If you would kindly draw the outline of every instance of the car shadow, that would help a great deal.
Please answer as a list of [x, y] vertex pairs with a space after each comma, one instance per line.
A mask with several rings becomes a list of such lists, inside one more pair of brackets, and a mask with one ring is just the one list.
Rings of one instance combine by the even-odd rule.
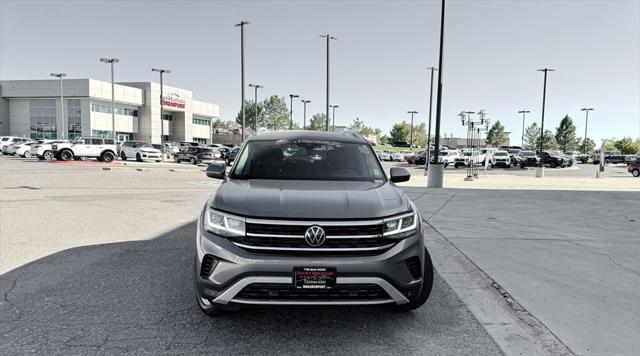
[[496, 354], [501, 352], [460, 300], [437, 273], [431, 297], [423, 307], [413, 312], [394, 312], [387, 308], [305, 307], [249, 307], [222, 317], [210, 318], [201, 313], [195, 301], [193, 278], [193, 259], [195, 252], [195, 221], [177, 228], [153, 239], [73, 248], [37, 260], [0, 276], [0, 354], [47, 353], [79, 354], [88, 353], [153, 353], [198, 352], [254, 354], [263, 352], [302, 353], [394, 353]]

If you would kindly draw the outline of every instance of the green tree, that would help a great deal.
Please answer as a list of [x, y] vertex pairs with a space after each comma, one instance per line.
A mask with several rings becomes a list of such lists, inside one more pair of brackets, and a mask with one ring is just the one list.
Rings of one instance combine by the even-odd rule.
[[217, 119], [212, 122], [212, 127], [214, 131], [217, 129], [228, 130], [228, 131], [232, 130], [237, 126], [236, 122], [231, 120], [229, 121], [223, 121], [219, 119]]
[[539, 142], [540, 132], [540, 128], [536, 122], [534, 122], [525, 129], [524, 138], [524, 148], [530, 150], [534, 150], [538, 147], [537, 143]]
[[405, 121], [400, 122], [402, 123], [395, 123], [390, 131], [391, 143], [394, 144], [397, 142], [408, 142], [411, 128], [411, 125]]
[[427, 137], [426, 126], [425, 122], [414, 126], [413, 139], [413, 144], [419, 147], [426, 147]]
[[623, 154], [635, 154], [640, 152], [640, 138], [634, 140], [630, 137], [627, 137], [614, 141], [613, 146], [619, 151]]
[[390, 142], [390, 137], [385, 134], [386, 135], [382, 135], [380, 139], [380, 143], [383, 145], [388, 145]]
[[326, 115], [323, 113], [318, 113], [314, 114], [310, 121], [308, 127], [307, 125], [307, 130], [322, 131], [326, 130], [325, 129], [326, 121]]
[[261, 122], [259, 119], [260, 127], [265, 127], [269, 129], [280, 130], [289, 128], [290, 114], [284, 97], [280, 97], [273, 95], [262, 102], [263, 113]]
[[[252, 131], [255, 126], [256, 110], [258, 115], [258, 127], [263, 127], [262, 120], [263, 122], [263, 113], [264, 109], [263, 107], [263, 103], [258, 102], [257, 106], [253, 101], [245, 100], [245, 127], [250, 128]], [[242, 125], [242, 111], [240, 110], [236, 117], [236, 122], [238, 125]]]
[[356, 132], [362, 134], [366, 127], [365, 126], [363, 121], [358, 118], [360, 117], [356, 117], [356, 118], [352, 123], [350, 126], [350, 130], [354, 132]]
[[578, 142], [576, 136], [576, 128], [571, 118], [567, 115], [564, 116], [556, 130], [555, 138], [558, 146], [561, 151], [566, 152], [575, 150]]
[[[559, 147], [556, 141], [555, 136], [551, 130], [545, 130], [544, 135], [544, 144], [543, 149], [546, 150], [557, 150], [560, 148]], [[540, 142], [539, 137], [537, 138], [535, 147], [539, 149]]]
[[508, 139], [504, 126], [503, 126], [498, 119], [492, 126], [489, 130], [486, 137], [486, 141], [487, 145], [494, 147], [498, 147], [507, 143]]
[[586, 146], [585, 143], [585, 139], [580, 140], [578, 144], [577, 150], [585, 153], [590, 154], [594, 152], [596, 144], [595, 143], [591, 138], [586, 138]]

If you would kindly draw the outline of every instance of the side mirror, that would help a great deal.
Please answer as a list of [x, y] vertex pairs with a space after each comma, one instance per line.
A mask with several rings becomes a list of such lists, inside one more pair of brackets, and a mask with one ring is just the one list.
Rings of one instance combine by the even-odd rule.
[[224, 163], [211, 163], [207, 168], [205, 172], [207, 176], [207, 177], [217, 179], [224, 179], [226, 171], [226, 167]]
[[390, 179], [392, 183], [403, 182], [408, 181], [410, 178], [410, 174], [406, 169], [398, 167], [392, 167], [390, 171]]

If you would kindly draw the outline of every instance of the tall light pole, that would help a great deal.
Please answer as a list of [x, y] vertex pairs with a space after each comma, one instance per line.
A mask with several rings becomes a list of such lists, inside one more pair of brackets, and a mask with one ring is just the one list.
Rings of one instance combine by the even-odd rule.
[[306, 130], [306, 108], [307, 104], [311, 102], [310, 100], [302, 100], [300, 101], [304, 104], [303, 115], [303, 130]]
[[517, 112], [521, 114], [522, 114], [522, 126], [521, 145], [524, 150], [524, 140], [525, 122], [525, 115], [531, 111], [527, 110], [521, 110]]
[[[414, 122], [414, 114], [416, 114], [419, 112], [415, 111], [407, 111], [408, 114], [411, 114], [411, 121], [410, 140], [410, 147], [413, 148], [413, 140]], [[428, 148], [427, 149], [428, 151]]]
[[255, 116], [254, 129], [254, 133], [257, 133], [258, 127], [257, 129], [258, 115], [258, 110], [257, 93], [259, 88], [263, 88], [263, 86], [258, 84], [249, 84], [249, 87], [253, 87], [255, 90], [254, 102], [255, 104]]
[[595, 109], [593, 108], [582, 108], [581, 111], [585, 111], [586, 116], [585, 119], [585, 133], [583, 141], [583, 154], [586, 154], [586, 143], [587, 135], [588, 117], [589, 111], [591, 111]]
[[438, 84], [435, 131], [435, 145], [434, 166], [435, 168], [428, 177], [428, 187], [437, 188], [442, 188], [443, 184], [443, 164], [439, 160], [440, 131], [441, 115], [442, 93], [442, 86], [443, 58], [444, 36], [445, 5], [445, 0], [442, 0], [441, 5], [440, 43], [439, 45]]
[[335, 130], [335, 109], [339, 107], [338, 105], [332, 105], [330, 106], [333, 110], [332, 111], [332, 132], [336, 131]]
[[120, 59], [116, 58], [100, 58], [100, 62], [109, 63], [111, 68], [111, 93], [112, 99], [111, 97], [112, 115], [112, 136], [115, 142], [116, 139], [115, 120], [115, 115], [114, 92], [114, 63], [118, 63]]
[[429, 67], [430, 73], [430, 78], [429, 101], [428, 125], [427, 140], [427, 145], [425, 155], [426, 153], [425, 176], [427, 173], [430, 161], [430, 147], [431, 139], [430, 141], [431, 132], [432, 110], [433, 89], [434, 71], [437, 71], [437, 68], [433, 67]]
[[328, 34], [324, 35], [320, 35], [320, 37], [326, 38], [326, 121], [325, 130], [328, 131], [329, 123], [329, 117], [330, 95], [330, 40], [335, 40], [338, 38], [333, 37]]
[[67, 131], [64, 116], [64, 102], [63, 91], [62, 78], [66, 76], [66, 73], [50, 73], [50, 77], [55, 77], [59, 79], [60, 87], [61, 112], [61, 122], [62, 128], [61, 135], [61, 139], [65, 139], [65, 131]]
[[163, 108], [163, 74], [166, 73], [170, 75], [171, 71], [166, 69], [152, 68], [152, 72], [159, 72], [160, 78], [160, 112], [161, 134], [161, 145], [162, 161], [164, 161], [165, 156], [164, 135], [164, 131]]
[[555, 69], [545, 68], [543, 69], [538, 69], [538, 71], [544, 72], [543, 97], [542, 106], [541, 123], [540, 146], [539, 144], [540, 158], [540, 165], [536, 171], [536, 177], [541, 178], [544, 176], [544, 156], [543, 152], [544, 144], [544, 120], [546, 99], [546, 95], [547, 73]]
[[244, 142], [245, 136], [245, 83], [244, 60], [244, 26], [250, 23], [247, 21], [242, 21], [239, 23], [233, 26], [241, 28], [241, 109], [242, 117], [241, 136], [242, 134], [241, 142]]
[[293, 126], [293, 119], [292, 121], [293, 115], [293, 99], [299, 97], [299, 95], [290, 94], [290, 121], [289, 130], [292, 130]]

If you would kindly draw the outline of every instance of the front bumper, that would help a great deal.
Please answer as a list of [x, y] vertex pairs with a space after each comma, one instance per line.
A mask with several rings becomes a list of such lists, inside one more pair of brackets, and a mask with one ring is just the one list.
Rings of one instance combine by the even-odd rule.
[[[196, 281], [199, 297], [220, 305], [235, 304], [274, 305], [351, 305], [404, 304], [417, 297], [421, 287], [425, 256], [425, 248], [421, 230], [414, 235], [399, 241], [392, 247], [379, 254], [366, 255], [328, 256], [308, 255], [304, 256], [290, 255], [262, 254], [246, 251], [228, 240], [204, 230], [199, 220], [196, 239], [197, 251], [195, 266]], [[335, 267], [337, 272], [335, 293], [327, 293], [326, 297], [321, 293], [313, 298], [298, 297], [294, 286], [293, 275], [293, 267]], [[349, 293], [360, 286], [364, 288], [376, 288], [381, 292], [378, 298], [363, 298], [349, 294], [339, 294], [345, 289]], [[260, 298], [246, 298], [246, 287], [259, 286], [268, 290], [269, 296]], [[209, 275], [201, 275], [203, 258], [207, 255], [212, 256], [218, 261]], [[416, 279], [409, 268], [407, 260], [419, 258], [420, 272]], [[279, 295], [273, 290], [284, 290], [287, 294]]]

